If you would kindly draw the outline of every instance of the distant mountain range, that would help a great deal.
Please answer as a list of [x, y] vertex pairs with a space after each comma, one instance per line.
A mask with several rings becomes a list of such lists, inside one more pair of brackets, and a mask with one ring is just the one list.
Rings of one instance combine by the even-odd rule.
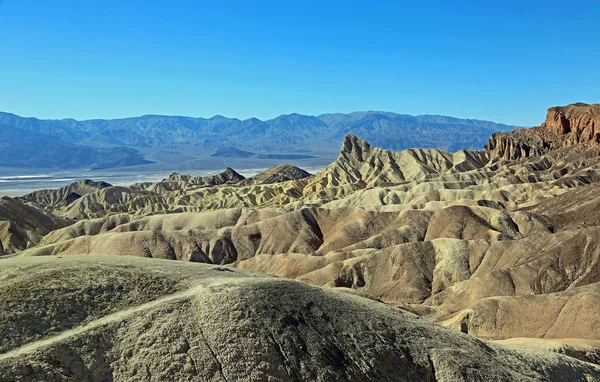
[[137, 150], [126, 147], [93, 147], [89, 145], [80, 145], [66, 142], [60, 138], [46, 133], [30, 131], [0, 124], [0, 167], [31, 168], [56, 168], [60, 169], [83, 168], [100, 169], [153, 163], [145, 159]]
[[77, 121], [72, 119], [48, 120], [21, 117], [10, 113], [0, 113], [0, 167], [108, 168], [152, 163], [141, 152], [186, 146], [198, 147], [203, 154], [221, 157], [241, 157], [245, 155], [261, 159], [299, 159], [314, 158], [323, 147], [330, 147], [335, 152], [346, 133], [356, 134], [382, 148], [396, 150], [414, 147], [425, 148], [439, 148], [450, 151], [482, 148], [493, 132], [511, 130], [516, 127], [491, 122], [431, 115], [414, 116], [384, 112], [368, 111], [344, 114], [340, 113], [311, 116], [296, 114], [283, 115], [265, 122], [255, 118], [242, 120], [217, 116], [208, 119], [176, 116], [148, 115], [125, 119]]

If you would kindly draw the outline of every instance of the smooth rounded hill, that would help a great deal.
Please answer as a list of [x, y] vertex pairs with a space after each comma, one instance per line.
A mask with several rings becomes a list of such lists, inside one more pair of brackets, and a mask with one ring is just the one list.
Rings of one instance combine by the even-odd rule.
[[297, 180], [309, 177], [311, 174], [304, 170], [295, 166], [287, 164], [281, 164], [258, 173], [254, 176], [243, 181], [237, 184], [240, 185], [269, 184], [284, 182], [290, 180]]
[[71, 256], [4, 260], [3, 277], [0, 281], [0, 327], [4, 334], [0, 339], [0, 380], [89, 381], [171, 380], [202, 381], [334, 381], [475, 381], [549, 381], [554, 380], [587, 381], [600, 379], [600, 367], [558, 354], [542, 351], [518, 351], [487, 343], [438, 326], [397, 308], [352, 294], [310, 286], [294, 281], [265, 276], [257, 273], [209, 265], [146, 259], [100, 256]]
[[22, 196], [22, 199], [33, 202], [45, 207], [52, 207], [69, 204], [80, 197], [111, 186], [111, 184], [101, 181], [98, 182], [87, 179], [83, 179], [58, 189], [42, 190], [36, 191]]
[[188, 184], [206, 186], [223, 184], [228, 182], [235, 183], [245, 179], [244, 177], [228, 166], [225, 171], [216, 175], [200, 177], [201, 176], [194, 176], [185, 174], [173, 173], [165, 180], [162, 180], [167, 182], [184, 183]]

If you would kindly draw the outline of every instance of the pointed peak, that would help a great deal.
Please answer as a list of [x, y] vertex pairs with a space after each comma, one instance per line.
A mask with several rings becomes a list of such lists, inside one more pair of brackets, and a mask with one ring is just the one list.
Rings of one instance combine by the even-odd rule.
[[340, 155], [349, 154], [354, 157], [362, 161], [363, 159], [363, 153], [370, 150], [371, 146], [367, 142], [356, 136], [350, 133], [348, 133], [344, 138], [342, 146]]
[[230, 167], [227, 167], [225, 171], [224, 172], [219, 175], [221, 175], [225, 176], [227, 179], [236, 181], [240, 181], [245, 179], [245, 177], [240, 174], [236, 171]]
[[96, 181], [89, 179], [82, 179], [71, 184], [74, 185], [78, 185], [91, 186], [101, 188], [111, 187], [112, 185], [104, 181]]
[[346, 149], [344, 148], [349, 148], [357, 146], [364, 147], [371, 147], [366, 141], [356, 136], [351, 133], [349, 133], [344, 137], [342, 150]]
[[345, 137], [344, 136], [344, 141], [362, 142], [363, 143], [368, 145], [368, 143], [359, 137], [351, 133], [347, 133]]

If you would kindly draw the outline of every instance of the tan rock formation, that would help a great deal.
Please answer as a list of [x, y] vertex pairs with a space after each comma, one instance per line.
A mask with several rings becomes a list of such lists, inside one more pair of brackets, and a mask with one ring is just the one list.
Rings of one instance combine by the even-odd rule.
[[261, 172], [258, 174], [248, 179], [238, 182], [238, 185], [268, 184], [284, 182], [290, 180], [294, 180], [303, 179], [309, 177], [311, 174], [295, 166], [287, 164], [281, 164]]
[[45, 235], [52, 231], [66, 226], [73, 223], [67, 219], [57, 217], [49, 213], [35, 205], [13, 198], [6, 196], [0, 196], [0, 255], [10, 254], [24, 250], [39, 243]]
[[84, 179], [73, 183], [64, 187], [54, 190], [43, 190], [35, 191], [29, 194], [24, 195], [22, 198], [28, 201], [33, 202], [41, 206], [48, 207], [66, 206], [78, 198], [101, 189], [112, 186], [110, 184], [102, 181], [98, 182], [86, 179]]

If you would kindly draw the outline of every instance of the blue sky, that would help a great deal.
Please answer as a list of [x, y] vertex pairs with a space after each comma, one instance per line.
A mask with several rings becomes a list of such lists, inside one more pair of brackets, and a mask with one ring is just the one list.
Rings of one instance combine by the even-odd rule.
[[208, 117], [219, 114], [231, 117], [268, 119], [284, 113], [316, 114], [362, 110], [381, 110], [412, 114], [438, 114], [490, 120], [524, 126], [540, 124], [548, 107], [575, 102], [600, 102], [600, 1], [507, 0], [435, 1], [182, 1], [0, 0], [0, 110], [40, 118], [112, 118], [150, 114], [186, 115]]

